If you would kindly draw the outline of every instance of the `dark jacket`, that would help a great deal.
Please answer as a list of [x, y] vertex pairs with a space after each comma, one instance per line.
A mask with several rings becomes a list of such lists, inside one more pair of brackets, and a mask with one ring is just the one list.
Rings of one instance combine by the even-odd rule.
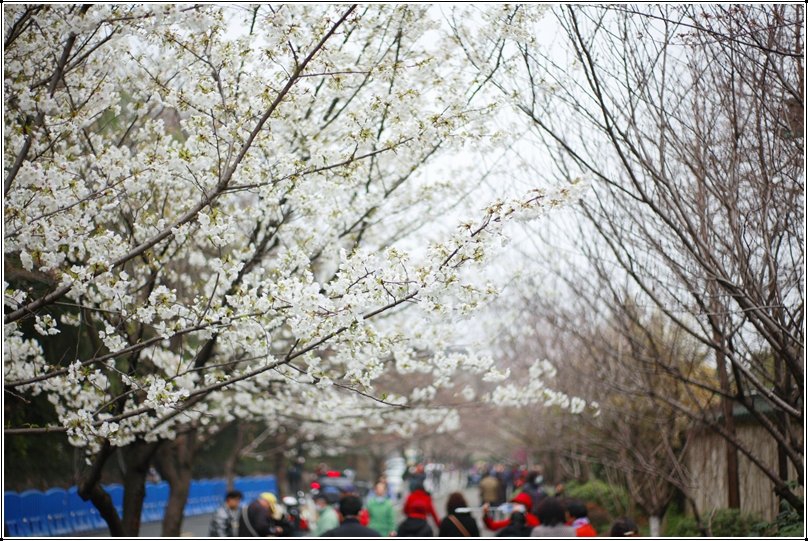
[[382, 537], [379, 533], [369, 528], [362, 526], [357, 518], [350, 517], [343, 520], [342, 524], [338, 527], [323, 533], [321, 537], [347, 537], [351, 538], [358, 537]]
[[515, 512], [507, 519], [508, 524], [497, 532], [496, 537], [530, 537], [533, 526], [526, 523], [527, 516], [523, 513]]
[[530, 537], [532, 529], [525, 525], [515, 525], [511, 524], [497, 532], [496, 537]]
[[433, 537], [433, 531], [425, 519], [421, 518], [408, 517], [403, 521], [400, 524], [397, 529], [397, 537]]
[[241, 509], [239, 520], [238, 537], [265, 537], [271, 534], [274, 534], [268, 511], [257, 499]]
[[[283, 519], [278, 521], [271, 518], [268, 510], [257, 500], [246, 507], [242, 507], [239, 518], [238, 537], [245, 537], [290, 536], [293, 530], [291, 524]], [[248, 527], [246, 520], [248, 520], [251, 527]]]
[[464, 513], [453, 513], [442, 520], [440, 524], [438, 536], [441, 537], [465, 537], [461, 530], [458, 528], [450, 518], [450, 516], [454, 516], [467, 531], [471, 537], [479, 537], [480, 533], [479, 528], [475, 520], [468, 512]]

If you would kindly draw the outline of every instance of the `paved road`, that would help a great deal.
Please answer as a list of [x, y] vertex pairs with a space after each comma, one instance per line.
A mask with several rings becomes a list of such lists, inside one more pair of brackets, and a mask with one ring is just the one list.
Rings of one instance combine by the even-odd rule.
[[[212, 514], [205, 514], [192, 517], [186, 517], [183, 522], [181, 536], [186, 537], [207, 537], [208, 529]], [[161, 537], [161, 522], [151, 522], [142, 524], [139, 537]], [[435, 509], [440, 517], [445, 516], [446, 502], [450, 490], [446, 490], [434, 496]], [[72, 537], [105, 537], [110, 535], [107, 529], [75, 533]], [[478, 503], [477, 489], [463, 489], [462, 491], [469, 503], [472, 507]], [[483, 527], [478, 515], [477, 517], [483, 536], [491, 536], [494, 534]], [[397, 507], [399, 522], [404, 519], [401, 513], [401, 503]]]

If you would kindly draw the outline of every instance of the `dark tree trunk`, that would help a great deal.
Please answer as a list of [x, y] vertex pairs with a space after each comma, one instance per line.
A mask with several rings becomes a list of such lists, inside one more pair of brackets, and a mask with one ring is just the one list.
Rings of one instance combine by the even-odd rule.
[[272, 453], [274, 467], [278, 490], [280, 494], [278, 495], [282, 498], [285, 494], [286, 480], [287, 475], [286, 468], [286, 458], [285, 458], [283, 446], [278, 445]]
[[146, 493], [145, 486], [149, 465], [154, 454], [162, 442], [146, 442], [142, 440], [137, 440], [122, 449], [126, 469], [123, 482], [124, 490], [122, 527], [125, 536], [138, 537], [142, 510]]
[[101, 472], [106, 461], [113, 452], [112, 446], [106, 441], [101, 450], [95, 458], [91, 467], [83, 472], [77, 482], [79, 496], [85, 501], [91, 501], [107, 524], [111, 535], [115, 537], [123, 537], [125, 533], [119, 516], [110, 496], [100, 484]]
[[236, 434], [234, 444], [224, 464], [224, 474], [227, 484], [227, 491], [234, 489], [235, 470], [243, 447], [244, 433], [245, 431], [243, 423], [236, 421]]
[[[739, 485], [738, 452], [735, 446], [728, 441], [725, 444], [725, 450], [727, 465], [727, 499], [729, 508], [740, 508], [740, 492]], [[720, 387], [723, 392], [730, 396], [730, 387], [726, 364], [725, 356], [723, 350], [719, 348], [716, 351], [716, 358]], [[733, 400], [727, 397], [723, 397], [721, 401], [722, 405], [723, 420], [726, 431], [733, 439], [736, 435], [733, 411]], [[716, 336], [719, 341], [721, 337]]]
[[383, 476], [385, 472], [385, 468], [386, 458], [384, 451], [379, 451], [381, 452], [371, 454], [372, 468], [373, 481], [374, 483], [378, 480]]
[[197, 432], [195, 428], [186, 433], [179, 435], [175, 440], [162, 446], [156, 457], [157, 466], [161, 476], [169, 483], [170, 491], [162, 525], [162, 537], [180, 537], [184, 510], [188, 498], [193, 471], [193, 462], [198, 446]]

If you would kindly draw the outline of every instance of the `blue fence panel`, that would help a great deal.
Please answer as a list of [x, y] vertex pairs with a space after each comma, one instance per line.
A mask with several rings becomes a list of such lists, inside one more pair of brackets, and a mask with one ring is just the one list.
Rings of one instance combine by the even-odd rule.
[[73, 532], [84, 531], [93, 529], [91, 517], [91, 511], [94, 507], [91, 502], [85, 501], [79, 496], [77, 487], [73, 486], [67, 490], [67, 501], [69, 521]]
[[4, 494], [4, 505], [5, 525], [8, 535], [13, 536], [31, 536], [30, 527], [23, 512], [22, 503], [20, 495], [16, 492], [6, 491]]
[[223, 479], [211, 479], [212, 487], [211, 495], [208, 500], [206, 507], [208, 511], [206, 512], [213, 512], [224, 502], [224, 498], [227, 491], [227, 482]]
[[47, 536], [50, 534], [47, 523], [47, 519], [43, 512], [42, 499], [43, 493], [37, 490], [28, 490], [20, 493], [22, 511], [24, 519], [28, 521], [32, 536]]
[[46, 518], [48, 529], [51, 535], [58, 536], [62, 536], [72, 532], [68, 516], [67, 493], [64, 489], [58, 488], [47, 490], [42, 497], [41, 509]]
[[203, 514], [208, 512], [210, 500], [215, 497], [215, 481], [211, 479], [201, 480], [200, 484], [202, 489], [200, 493], [200, 497], [197, 506], [198, 504], [199, 513]]
[[[14, 537], [37, 536], [66, 536], [73, 533], [97, 529], [105, 529], [107, 525], [91, 502], [82, 500], [75, 486], [67, 490], [56, 488], [43, 493], [37, 490], [30, 490], [19, 493], [8, 491], [4, 492], [5, 533]], [[222, 479], [199, 479], [191, 482], [188, 500], [184, 512], [184, 516], [193, 516], [212, 512], [223, 503], [226, 492], [226, 481]], [[163, 519], [169, 495], [169, 486], [165, 481], [158, 483], [147, 483], [141, 521], [146, 522], [158, 521]], [[246, 501], [254, 500], [262, 491], [278, 494], [276, 478], [270, 475], [234, 479], [234, 487], [242, 492]], [[123, 513], [123, 487], [118, 484], [104, 486], [119, 514]]]
[[147, 483], [146, 488], [146, 496], [144, 500], [143, 511], [141, 517], [142, 522], [148, 522], [159, 521], [163, 518], [168, 499], [169, 491], [169, 486], [167, 482], [163, 481], [158, 483]]
[[108, 485], [104, 485], [104, 488], [111, 498], [119, 516], [123, 516], [123, 500], [124, 490], [122, 485], [118, 484], [112, 484]]
[[243, 496], [245, 502], [248, 502], [255, 498], [255, 493], [253, 489], [254, 484], [251, 478], [242, 477], [234, 480], [234, 488], [242, 492]]
[[191, 483], [184, 511], [184, 516], [193, 516], [201, 514], [200, 505], [201, 493], [203, 489], [202, 482], [200, 479]]

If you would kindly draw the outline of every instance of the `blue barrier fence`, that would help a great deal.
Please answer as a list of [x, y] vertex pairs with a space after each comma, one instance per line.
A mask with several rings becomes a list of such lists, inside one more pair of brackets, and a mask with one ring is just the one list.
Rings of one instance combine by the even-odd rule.
[[[92, 504], [81, 499], [75, 486], [66, 490], [56, 488], [45, 491], [29, 490], [20, 493], [9, 491], [4, 492], [4, 534], [12, 536], [62, 536], [83, 531], [106, 528], [106, 524]], [[225, 501], [226, 483], [225, 479], [203, 479], [192, 481], [183, 516], [193, 516], [212, 512]], [[157, 483], [147, 483], [141, 518], [142, 522], [161, 521], [163, 517], [169, 494], [169, 486], [165, 481]], [[274, 476], [237, 477], [234, 482], [235, 488], [244, 494], [244, 501], [249, 502], [263, 492], [272, 492], [278, 494], [277, 483]], [[123, 511], [123, 486], [118, 484], [104, 485], [120, 515]]]

